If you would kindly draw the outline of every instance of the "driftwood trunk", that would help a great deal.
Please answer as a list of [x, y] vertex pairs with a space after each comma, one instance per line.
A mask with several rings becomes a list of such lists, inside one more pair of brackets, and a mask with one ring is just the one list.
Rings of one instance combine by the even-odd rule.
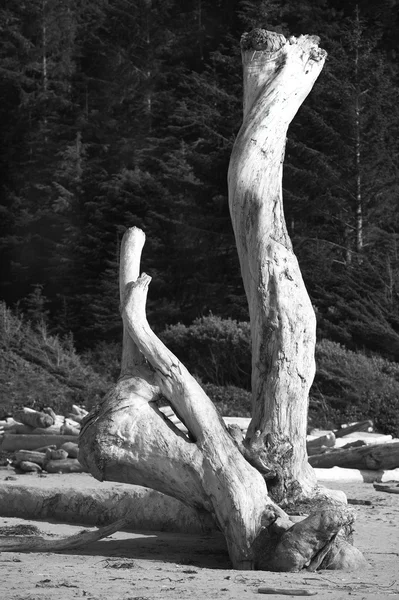
[[324, 64], [326, 52], [318, 48], [318, 37], [305, 36], [287, 41], [279, 34], [255, 30], [243, 37], [244, 103], [244, 120], [233, 150], [229, 171], [229, 204], [244, 284], [249, 306], [252, 341], [252, 421], [248, 430], [246, 442], [249, 446], [266, 442], [269, 461], [276, 465], [277, 477], [268, 483], [271, 494], [279, 502], [310, 494], [316, 483], [315, 477], [307, 462], [306, 449], [306, 433], [309, 390], [313, 380], [315, 369], [314, 356], [316, 323], [314, 311], [307, 293], [285, 224], [282, 200], [282, 171], [288, 126], [311, 89]]
[[[145, 237], [137, 227], [127, 231], [122, 242], [120, 268], [121, 309], [124, 329], [121, 376], [115, 387], [98, 407], [83, 420], [79, 444], [79, 459], [96, 478], [147, 486], [177, 498], [200, 511], [210, 513], [225, 536], [233, 568], [296, 571], [306, 567], [310, 569], [347, 567], [363, 564], [362, 556], [342, 539], [351, 528], [353, 516], [344, 503], [324, 505], [300, 523], [294, 524], [278, 503], [317, 496], [316, 480], [306, 460], [307, 393], [314, 373], [314, 316], [285, 227], [281, 201], [282, 164], [287, 127], [321, 70], [325, 55], [313, 37], [286, 40], [281, 36], [259, 30], [243, 39], [244, 76], [245, 80], [244, 121], [233, 152], [229, 174], [231, 211], [250, 309], [253, 344], [253, 420], [246, 440], [229, 432], [213, 404], [189, 372], [152, 332], [146, 318], [146, 298], [150, 277], [144, 274], [139, 277], [140, 259]], [[159, 394], [164, 395], [188, 431], [186, 436], [156, 407]]]

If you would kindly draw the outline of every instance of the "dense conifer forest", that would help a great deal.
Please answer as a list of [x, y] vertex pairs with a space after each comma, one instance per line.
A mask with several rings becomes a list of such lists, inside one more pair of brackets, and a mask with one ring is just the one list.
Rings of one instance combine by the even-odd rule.
[[399, 362], [399, 139], [398, 0], [106, 0], [8, 0], [0, 7], [0, 125], [2, 136], [0, 151], [0, 237], [1, 267], [0, 298], [17, 313], [46, 324], [48, 331], [62, 338], [72, 334], [77, 350], [95, 353], [99, 343], [119, 341], [121, 333], [117, 278], [119, 245], [125, 228], [135, 225], [144, 229], [147, 236], [142, 268], [152, 276], [148, 309], [149, 321], [158, 332], [180, 322], [184, 326], [209, 315], [246, 322], [248, 316], [228, 209], [226, 176], [231, 149], [242, 119], [240, 36], [253, 27], [262, 27], [289, 35], [318, 34], [329, 57], [320, 78], [292, 124], [287, 141], [283, 186], [287, 225], [318, 319], [318, 337], [355, 351]]

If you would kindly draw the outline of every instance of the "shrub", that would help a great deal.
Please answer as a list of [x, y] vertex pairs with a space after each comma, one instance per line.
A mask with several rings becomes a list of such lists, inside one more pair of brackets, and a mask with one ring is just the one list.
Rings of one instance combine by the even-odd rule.
[[4, 303], [0, 303], [0, 409], [2, 413], [9, 413], [15, 408], [23, 405], [38, 409], [50, 405], [57, 413], [70, 409], [72, 403], [84, 404], [88, 409], [99, 400], [108, 388], [108, 381], [95, 372], [88, 365], [84, 365], [75, 351], [71, 337], [60, 338], [49, 334], [43, 322], [33, 325], [11, 312]]
[[223, 387], [208, 383], [209, 384], [202, 384], [203, 389], [219, 410], [223, 416], [246, 417], [251, 417], [251, 394], [249, 391], [233, 386], [229, 386]]
[[160, 335], [161, 339], [175, 355], [179, 358], [192, 374], [198, 377], [205, 383], [211, 383], [217, 386], [234, 386], [250, 390], [251, 377], [250, 327], [248, 322], [240, 322], [211, 315], [206, 317], [198, 318], [188, 327], [182, 324], [168, 326]]
[[99, 342], [92, 349], [88, 349], [81, 353], [81, 358], [84, 364], [88, 365], [97, 373], [101, 375], [111, 382], [116, 382], [120, 373], [122, 350], [122, 344], [117, 342], [112, 343], [106, 342]]
[[333, 423], [349, 422], [368, 418], [373, 419], [377, 429], [385, 433], [389, 433], [395, 436], [399, 436], [399, 365], [382, 358], [373, 356], [369, 357], [361, 353], [351, 351], [334, 342], [323, 340], [316, 346], [316, 361], [317, 367], [315, 379], [310, 395], [310, 416], [322, 425], [327, 426]]

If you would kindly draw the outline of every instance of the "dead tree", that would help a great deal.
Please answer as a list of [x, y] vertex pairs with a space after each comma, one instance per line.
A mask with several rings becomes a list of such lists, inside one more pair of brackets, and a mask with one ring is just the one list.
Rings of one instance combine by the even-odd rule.
[[[242, 38], [244, 70], [244, 121], [233, 150], [229, 172], [229, 189], [231, 213], [250, 312], [253, 356], [252, 371], [253, 401], [252, 420], [246, 439], [229, 432], [213, 404], [190, 373], [153, 333], [146, 319], [146, 299], [150, 276], [139, 275], [140, 259], [145, 237], [141, 230], [133, 228], [126, 232], [121, 248], [120, 275], [121, 308], [124, 331], [121, 375], [115, 387], [98, 407], [83, 421], [79, 459], [96, 478], [146, 486], [175, 497], [202, 512], [210, 513], [225, 536], [233, 567], [239, 569], [299, 570], [305, 567], [353, 567], [364, 563], [360, 553], [345, 541], [354, 518], [345, 504], [333, 501], [319, 491], [306, 454], [306, 428], [308, 393], [314, 373], [315, 318], [284, 223], [281, 188], [283, 158], [287, 127], [322, 69], [325, 56], [315, 37], [303, 36], [286, 41], [282, 35], [256, 30]], [[189, 432], [186, 436], [156, 408], [159, 393], [166, 397]], [[298, 502], [317, 509], [301, 522], [294, 524], [284, 509]]]

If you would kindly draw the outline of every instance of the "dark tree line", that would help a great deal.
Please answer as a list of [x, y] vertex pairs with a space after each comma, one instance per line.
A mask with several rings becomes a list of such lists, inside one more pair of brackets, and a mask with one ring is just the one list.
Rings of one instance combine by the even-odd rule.
[[9, 0], [0, 7], [0, 125], [2, 133], [0, 152], [0, 199], [1, 297], [9, 304], [46, 319], [54, 333], [72, 333], [81, 347], [120, 336], [117, 285], [117, 265], [120, 241], [125, 228], [136, 224], [148, 234], [142, 267], [153, 276], [149, 302], [149, 319], [158, 329], [176, 321], [191, 322], [195, 317], [210, 313], [246, 320], [247, 312], [227, 205], [226, 171], [233, 142], [241, 122], [241, 67], [238, 42], [242, 32], [256, 26], [279, 30], [286, 35], [317, 33], [330, 56], [322, 75], [293, 123], [287, 143], [284, 179], [284, 192], [287, 223], [319, 321], [319, 334], [352, 348], [366, 349], [399, 360], [399, 253], [398, 158], [399, 120], [397, 51], [398, 1], [290, 0], [136, 0]]

